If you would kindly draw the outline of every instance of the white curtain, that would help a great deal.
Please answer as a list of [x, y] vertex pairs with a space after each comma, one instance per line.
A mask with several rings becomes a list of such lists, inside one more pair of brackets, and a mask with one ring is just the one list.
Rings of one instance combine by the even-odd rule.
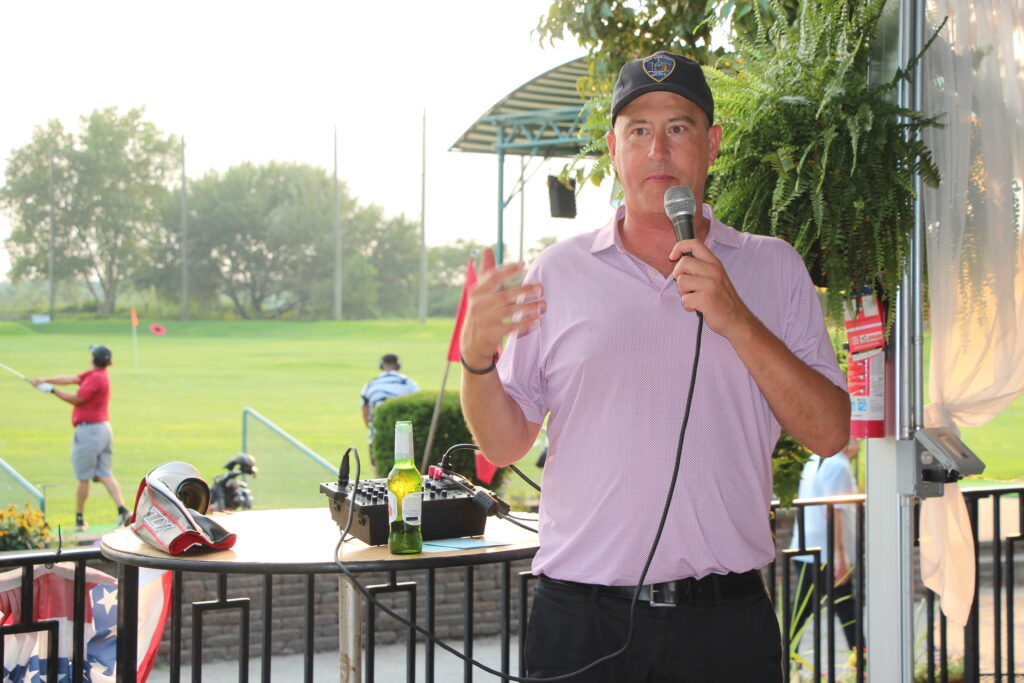
[[[930, 130], [923, 136], [942, 173], [941, 187], [923, 193], [931, 328], [930, 403], [925, 409], [925, 426], [974, 427], [987, 423], [1024, 392], [1024, 283], [1021, 208], [1024, 154], [1024, 9], [1020, 0], [928, 0], [927, 18], [934, 30], [946, 17], [949, 21], [922, 60], [923, 110], [930, 114], [943, 114], [944, 128]], [[927, 585], [943, 595], [942, 606], [947, 615], [962, 623], [971, 598], [950, 594], [948, 576], [958, 574], [966, 553], [955, 537], [959, 523], [939, 524], [950, 533], [946, 543], [922, 548], [922, 571]], [[938, 500], [926, 501], [921, 514], [953, 520], [966, 518], [962, 498], [954, 492]], [[973, 593], [973, 559], [970, 587]]]

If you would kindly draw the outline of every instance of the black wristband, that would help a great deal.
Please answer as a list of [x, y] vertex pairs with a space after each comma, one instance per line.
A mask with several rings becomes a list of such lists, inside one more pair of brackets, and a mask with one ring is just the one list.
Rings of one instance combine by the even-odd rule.
[[472, 374], [481, 375], [487, 374], [495, 369], [497, 361], [499, 357], [499, 353], [495, 351], [492, 357], [491, 365], [483, 369], [476, 369], [469, 366], [465, 361], [461, 353], [460, 354], [460, 362], [463, 368]]

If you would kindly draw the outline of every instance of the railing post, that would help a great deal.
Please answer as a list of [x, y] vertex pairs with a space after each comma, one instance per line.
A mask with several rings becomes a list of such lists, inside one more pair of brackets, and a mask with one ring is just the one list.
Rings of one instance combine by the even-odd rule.
[[126, 564], [118, 564], [118, 611], [117, 668], [116, 679], [117, 683], [135, 683], [137, 679], [137, 639], [138, 617], [138, 587], [139, 567]]
[[363, 663], [362, 659], [363, 647], [363, 625], [360, 594], [346, 575], [338, 575], [339, 613], [339, 654], [341, 675], [340, 679], [342, 683], [362, 683]]

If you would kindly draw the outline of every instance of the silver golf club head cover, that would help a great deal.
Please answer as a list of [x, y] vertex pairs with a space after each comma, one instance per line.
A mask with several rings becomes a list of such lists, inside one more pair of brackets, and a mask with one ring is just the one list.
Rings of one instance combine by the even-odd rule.
[[205, 515], [210, 500], [209, 487], [195, 467], [185, 462], [169, 462], [154, 469], [141, 481], [137, 495], [134, 512], [130, 521], [130, 528], [144, 542], [158, 549], [173, 555], [180, 554], [193, 547], [207, 547], [217, 549], [229, 549], [235, 544], [236, 536]]

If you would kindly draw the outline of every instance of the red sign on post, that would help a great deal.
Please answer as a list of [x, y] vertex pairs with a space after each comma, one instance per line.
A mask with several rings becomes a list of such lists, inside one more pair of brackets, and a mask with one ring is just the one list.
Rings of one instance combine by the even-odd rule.
[[851, 301], [844, 309], [844, 322], [847, 333], [850, 354], [858, 360], [874, 355], [875, 350], [880, 349], [884, 346], [884, 311], [882, 307], [877, 301], [875, 295], [870, 293], [859, 296], [859, 305], [855, 310]]

